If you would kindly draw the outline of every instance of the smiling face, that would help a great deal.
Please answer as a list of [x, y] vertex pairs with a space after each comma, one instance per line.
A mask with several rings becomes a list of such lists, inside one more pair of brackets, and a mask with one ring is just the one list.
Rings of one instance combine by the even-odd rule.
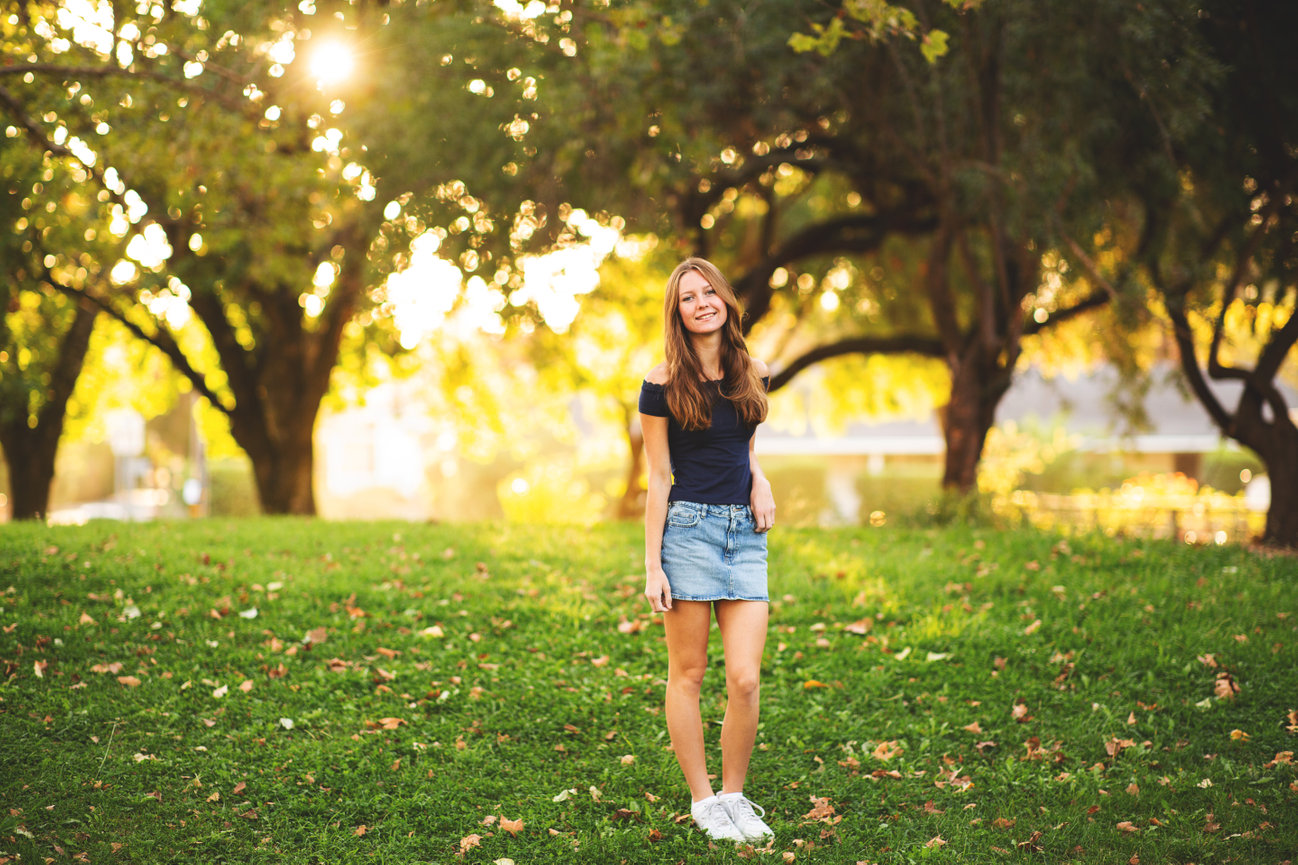
[[728, 317], [727, 305], [714, 288], [699, 271], [691, 269], [682, 274], [679, 283], [677, 309], [683, 325], [689, 333], [702, 335], [720, 331], [724, 326]]

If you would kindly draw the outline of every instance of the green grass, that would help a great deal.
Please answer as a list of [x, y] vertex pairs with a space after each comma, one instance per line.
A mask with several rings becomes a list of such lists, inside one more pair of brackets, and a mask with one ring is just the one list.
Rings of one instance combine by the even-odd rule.
[[[1298, 562], [1240, 550], [979, 530], [777, 530], [771, 537], [772, 620], [763, 680], [763, 719], [747, 792], [766, 808], [777, 838], [766, 852], [714, 848], [684, 821], [689, 797], [668, 748], [661, 708], [666, 650], [642, 597], [640, 528], [630, 525], [576, 528], [337, 523], [266, 519], [175, 524], [0, 527], [0, 862], [99, 862], [681, 862], [904, 862], [1283, 863], [1298, 852], [1298, 773], [1276, 753], [1298, 749], [1288, 712], [1298, 707]], [[715, 744], [724, 703], [719, 647], [703, 695], [709, 739]], [[1228, 701], [1213, 694], [1226, 672], [1239, 691]]]

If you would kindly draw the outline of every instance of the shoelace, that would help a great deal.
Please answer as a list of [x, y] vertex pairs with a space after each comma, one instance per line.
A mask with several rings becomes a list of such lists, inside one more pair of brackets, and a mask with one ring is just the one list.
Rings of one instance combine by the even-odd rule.
[[747, 815], [761, 818], [765, 816], [765, 809], [744, 797], [742, 797], [735, 802], [736, 809], [747, 809]]
[[[729, 814], [720, 801], [715, 801], [704, 809], [701, 815], [705, 827], [710, 828], [720, 823], [723, 825], [727, 823], [733, 824]], [[718, 814], [720, 818], [724, 818], [724, 820], [718, 820]]]

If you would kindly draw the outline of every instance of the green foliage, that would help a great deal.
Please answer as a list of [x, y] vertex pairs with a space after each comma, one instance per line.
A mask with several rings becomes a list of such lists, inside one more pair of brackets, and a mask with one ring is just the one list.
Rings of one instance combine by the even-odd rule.
[[[752, 852], [711, 847], [687, 822], [688, 794], [667, 744], [661, 705], [666, 664], [660, 628], [641, 600], [639, 527], [366, 524], [268, 520], [9, 528], [0, 536], [5, 722], [0, 728], [0, 793], [10, 805], [0, 832], [0, 855], [32, 860], [85, 853], [89, 861], [562, 861], [566, 862], [753, 861]], [[1290, 561], [1224, 548], [962, 529], [942, 533], [889, 528], [836, 531], [777, 530], [771, 537], [772, 619], [763, 672], [762, 720], [746, 793], [766, 807], [776, 842], [757, 861], [910, 863], [916, 861], [1279, 861], [1298, 845], [1294, 747], [1295, 588]], [[712, 748], [725, 706], [719, 651], [704, 683], [702, 710]]]

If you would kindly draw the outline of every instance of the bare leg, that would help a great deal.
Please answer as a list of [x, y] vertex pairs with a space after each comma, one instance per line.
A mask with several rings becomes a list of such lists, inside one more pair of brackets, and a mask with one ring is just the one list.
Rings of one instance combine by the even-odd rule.
[[742, 792], [754, 744], [759, 716], [760, 670], [767, 632], [768, 603], [759, 601], [721, 601], [716, 604], [717, 621], [722, 635], [727, 684], [727, 706], [721, 737], [723, 761], [722, 793]]
[[711, 602], [677, 601], [664, 615], [669, 667], [666, 694], [666, 716], [668, 729], [674, 752], [695, 802], [706, 798], [713, 794], [707, 771], [700, 707], [700, 688], [707, 665], [707, 648], [712, 608]]

